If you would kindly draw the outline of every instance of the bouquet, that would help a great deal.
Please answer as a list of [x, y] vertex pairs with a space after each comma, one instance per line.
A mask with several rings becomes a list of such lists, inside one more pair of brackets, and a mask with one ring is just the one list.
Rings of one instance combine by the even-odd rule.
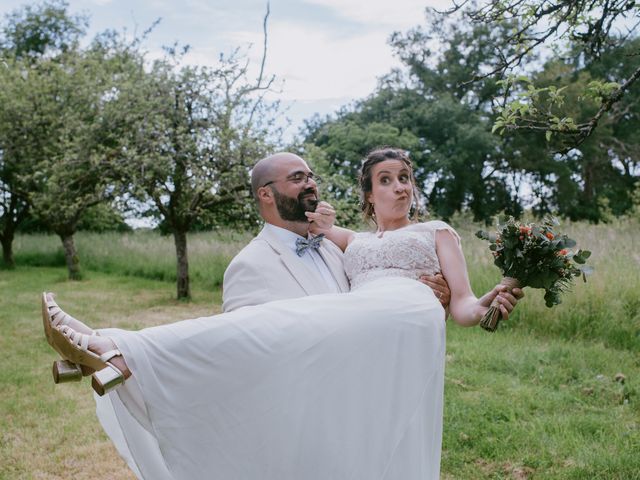
[[[582, 276], [586, 282], [586, 276], [594, 270], [584, 263], [591, 253], [585, 250], [572, 250], [577, 243], [566, 235], [557, 233], [554, 228], [560, 224], [555, 218], [546, 218], [541, 225], [520, 223], [511, 217], [503, 224], [499, 223], [496, 234], [480, 230], [475, 235], [490, 242], [489, 248], [494, 256], [494, 264], [499, 267], [504, 278], [501, 282], [510, 289], [528, 287], [545, 289], [544, 297], [547, 308], [561, 303], [561, 294], [571, 286], [574, 277]], [[495, 299], [479, 324], [490, 333], [496, 330], [501, 317], [498, 303]]]

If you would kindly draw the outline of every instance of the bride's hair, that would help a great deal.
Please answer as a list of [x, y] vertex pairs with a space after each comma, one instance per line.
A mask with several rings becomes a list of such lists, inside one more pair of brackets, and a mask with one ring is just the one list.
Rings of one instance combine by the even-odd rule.
[[386, 146], [374, 149], [367, 155], [362, 164], [359, 177], [360, 195], [360, 205], [364, 220], [368, 222], [372, 221], [376, 224], [374, 206], [367, 199], [367, 194], [372, 191], [372, 169], [374, 165], [387, 160], [398, 160], [404, 163], [409, 170], [413, 193], [413, 197], [415, 204], [409, 214], [412, 220], [418, 221], [418, 214], [419, 192], [417, 188], [412, 163], [407, 152], [401, 149]]

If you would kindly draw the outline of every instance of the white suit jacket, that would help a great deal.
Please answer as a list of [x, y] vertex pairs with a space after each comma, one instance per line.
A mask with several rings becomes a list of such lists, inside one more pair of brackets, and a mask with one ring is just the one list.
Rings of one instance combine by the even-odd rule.
[[[224, 274], [223, 287], [223, 311], [231, 311], [244, 306], [260, 304], [275, 300], [293, 298], [332, 292], [319, 272], [309, 269], [292, 250], [281, 242], [276, 236], [267, 229], [263, 229], [253, 240], [234, 257]], [[333, 243], [325, 238], [318, 250], [342, 292], [349, 292], [349, 283], [344, 271], [342, 251]]]

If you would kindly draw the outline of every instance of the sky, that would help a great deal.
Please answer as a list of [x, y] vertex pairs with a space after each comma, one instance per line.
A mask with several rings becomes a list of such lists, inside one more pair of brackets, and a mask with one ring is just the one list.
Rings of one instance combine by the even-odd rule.
[[[428, 6], [444, 9], [453, 4], [448, 0], [271, 0], [268, 24], [268, 53], [265, 72], [275, 75], [281, 90], [276, 97], [282, 102], [293, 125], [285, 132], [285, 138], [291, 138], [304, 121], [315, 114], [325, 115], [357, 99], [365, 97], [374, 91], [377, 79], [399, 64], [387, 42], [393, 31], [405, 31], [424, 22], [424, 10]], [[245, 48], [257, 69], [262, 53], [264, 16], [266, 11], [267, 0], [68, 0], [70, 13], [87, 13], [90, 17], [89, 37], [108, 28], [140, 34], [157, 19], [162, 19], [144, 44], [151, 58], [161, 55], [163, 45], [190, 44], [191, 50], [186, 60], [191, 64], [215, 65], [220, 53], [228, 53], [237, 47]], [[0, 12], [2, 16], [27, 3], [23, 0], [0, 0]]]

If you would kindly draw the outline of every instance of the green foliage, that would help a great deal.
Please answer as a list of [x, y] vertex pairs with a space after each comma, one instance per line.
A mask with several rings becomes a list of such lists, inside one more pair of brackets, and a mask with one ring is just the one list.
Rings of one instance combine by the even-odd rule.
[[3, 52], [2, 58], [7, 56], [20, 59], [34, 60], [45, 55], [55, 55], [76, 48], [81, 37], [85, 34], [89, 19], [81, 15], [69, 15], [68, 10], [68, 0], [50, 0], [32, 5], [26, 5], [6, 15], [4, 24], [0, 30], [0, 48]]
[[[485, 69], [476, 68], [471, 81], [490, 78], [500, 79], [503, 98], [498, 101], [496, 129], [543, 131], [548, 142], [555, 136], [563, 152], [578, 146], [595, 131], [601, 117], [625, 96], [632, 84], [640, 78], [640, 67], [637, 62], [628, 62], [632, 68], [628, 76], [620, 75], [618, 71], [611, 71], [582, 88], [579, 97], [590, 97], [597, 100], [597, 109], [582, 124], [568, 112], [560, 89], [554, 85], [543, 88], [535, 88], [531, 78], [525, 74], [527, 64], [549, 55], [543, 48], [551, 49], [557, 57], [564, 49], [579, 52], [580, 63], [587, 66], [598, 64], [602, 56], [610, 50], [626, 43], [631, 38], [638, 24], [628, 26], [629, 21], [640, 13], [637, 2], [626, 0], [599, 0], [591, 2], [571, 1], [552, 3], [533, 0], [509, 0], [479, 5], [474, 3], [453, 8], [449, 14], [458, 14], [478, 27], [502, 32], [496, 46], [496, 55], [488, 61]], [[539, 104], [540, 93], [546, 93], [544, 103]], [[525, 87], [515, 85], [515, 78]]]
[[87, 209], [78, 224], [78, 231], [105, 232], [113, 231], [122, 232], [131, 231], [131, 227], [124, 220], [123, 215], [110, 205], [102, 203]]
[[254, 84], [248, 77], [245, 59], [237, 54], [222, 58], [216, 68], [178, 66], [179, 55], [174, 53], [163, 60], [154, 62], [151, 72], [138, 69], [122, 95], [121, 121], [130, 127], [124, 137], [126, 148], [122, 157], [118, 159], [118, 174], [136, 199], [151, 207], [150, 213], [162, 220], [163, 227], [167, 232], [188, 231], [195, 225], [214, 225], [218, 223], [240, 226], [255, 225], [257, 218], [251, 200], [248, 177], [249, 167], [273, 147], [271, 121], [277, 109], [254, 96], [267, 86]]
[[117, 175], [123, 185], [127, 186], [133, 199], [150, 207], [149, 213], [159, 218], [162, 231], [173, 234], [176, 246], [178, 298], [189, 298], [189, 282], [186, 232], [216, 224], [254, 227], [258, 222], [249, 187], [249, 168], [273, 148], [275, 130], [272, 124], [279, 106], [265, 102], [263, 96], [272, 81], [254, 80], [248, 74], [248, 61], [236, 52], [229, 56], [221, 56], [218, 66], [211, 68], [180, 65], [181, 55], [172, 49], [165, 58], [154, 62], [149, 72], [140, 67], [134, 73], [120, 95], [119, 122], [128, 127], [121, 138], [124, 145], [116, 162]]
[[[618, 94], [622, 79], [633, 77], [640, 41], [633, 34], [624, 39], [613, 37], [598, 47], [598, 58], [586, 58], [577, 40], [561, 44], [542, 62], [530, 63], [535, 57], [517, 42], [506, 41], [522, 26], [520, 20], [499, 6], [510, 2], [492, 2], [484, 7], [488, 22], [458, 22], [455, 18], [429, 13], [425, 24], [391, 37], [391, 44], [406, 67], [407, 75], [395, 70], [382, 79], [378, 89], [370, 96], [340, 111], [335, 117], [308, 122], [305, 140], [326, 152], [329, 167], [333, 173], [355, 176], [361, 161], [368, 149], [384, 143], [410, 150], [420, 185], [426, 196], [428, 209], [441, 218], [452, 218], [458, 211], [470, 211], [475, 219], [489, 222], [494, 215], [502, 212], [517, 217], [528, 207], [538, 216], [553, 214], [574, 220], [607, 221], [628, 211], [632, 206], [631, 194], [640, 172], [638, 89], [628, 88], [609, 110], [599, 113], [602, 105]], [[526, 75], [516, 69], [506, 69], [503, 76], [489, 73], [506, 59], [518, 57], [527, 68]], [[591, 130], [596, 115], [598, 128], [581, 137], [579, 148], [566, 149], [568, 139], [587, 124]], [[539, 15], [545, 12], [530, 2], [516, 2], [532, 9], [527, 15]], [[567, 2], [552, 9], [577, 8], [576, 2]], [[490, 16], [495, 9], [502, 9], [504, 15]], [[441, 46], [437, 51], [432, 48], [436, 38]], [[370, 145], [371, 141], [380, 139], [378, 145]], [[372, 135], [382, 130], [386, 135]]]
[[253, 228], [258, 217], [250, 199], [248, 172], [251, 165], [273, 149], [280, 136], [274, 125], [278, 105], [263, 100], [274, 78], [253, 80], [245, 57], [237, 52], [221, 57], [216, 68], [181, 66], [177, 47], [168, 48], [166, 58], [148, 64], [141, 46], [143, 37], [127, 41], [113, 30], [101, 33], [86, 47], [80, 45], [88, 19], [68, 14], [66, 1], [55, 1], [21, 9], [7, 18], [1, 43], [5, 60], [1, 80], [7, 80], [0, 98], [8, 101], [0, 105], [0, 192], [8, 192], [0, 205], [4, 229], [1, 238], [4, 247], [12, 242], [12, 233], [27, 214], [62, 238], [71, 276], [79, 275], [73, 235], [78, 228], [109, 228], [104, 207], [97, 219], [98, 205], [116, 200], [149, 208], [145, 213], [159, 218], [162, 230], [175, 234], [180, 295], [189, 297], [186, 232], [222, 224]]
[[[468, 208], [476, 219], [486, 219], [503, 210], [518, 216], [521, 210], [516, 197], [510, 190], [507, 177], [502, 170], [505, 162], [499, 149], [499, 140], [491, 134], [488, 120], [481, 107], [496, 87], [490, 82], [473, 90], [451, 89], [463, 74], [463, 69], [451, 65], [467, 65], [453, 60], [464, 57], [465, 47], [489, 50], [491, 40], [486, 31], [479, 30], [465, 35], [456, 29], [454, 39], [447, 39], [443, 55], [435, 62], [422, 42], [428, 42], [428, 36], [420, 31], [409, 32], [406, 37], [394, 36], [394, 45], [411, 70], [411, 82], [393, 73], [381, 82], [381, 86], [372, 96], [355, 104], [351, 110], [343, 110], [335, 118], [309, 125], [306, 140], [327, 152], [330, 163], [336, 173], [350, 172], [354, 178], [362, 159], [368, 150], [381, 145], [388, 144], [408, 150], [414, 163], [419, 187], [427, 197], [427, 210], [442, 218], [448, 219], [457, 211]], [[480, 54], [474, 50], [470, 57], [480, 63]]]
[[[2, 45], [6, 71], [3, 93], [8, 101], [0, 106], [0, 145], [2, 149], [3, 189], [28, 207], [30, 215], [60, 236], [64, 245], [70, 277], [79, 278], [79, 259], [73, 243], [73, 236], [83, 215], [90, 208], [112, 198], [117, 193], [111, 162], [121, 149], [122, 125], [117, 123], [118, 99], [123, 80], [140, 59], [128, 44], [112, 33], [99, 36], [87, 48], [81, 48], [79, 40], [86, 30], [86, 17], [69, 15], [67, 2], [54, 2], [25, 7], [7, 17]], [[16, 227], [26, 216], [26, 208], [21, 212], [15, 207], [2, 209], [5, 231]]]

